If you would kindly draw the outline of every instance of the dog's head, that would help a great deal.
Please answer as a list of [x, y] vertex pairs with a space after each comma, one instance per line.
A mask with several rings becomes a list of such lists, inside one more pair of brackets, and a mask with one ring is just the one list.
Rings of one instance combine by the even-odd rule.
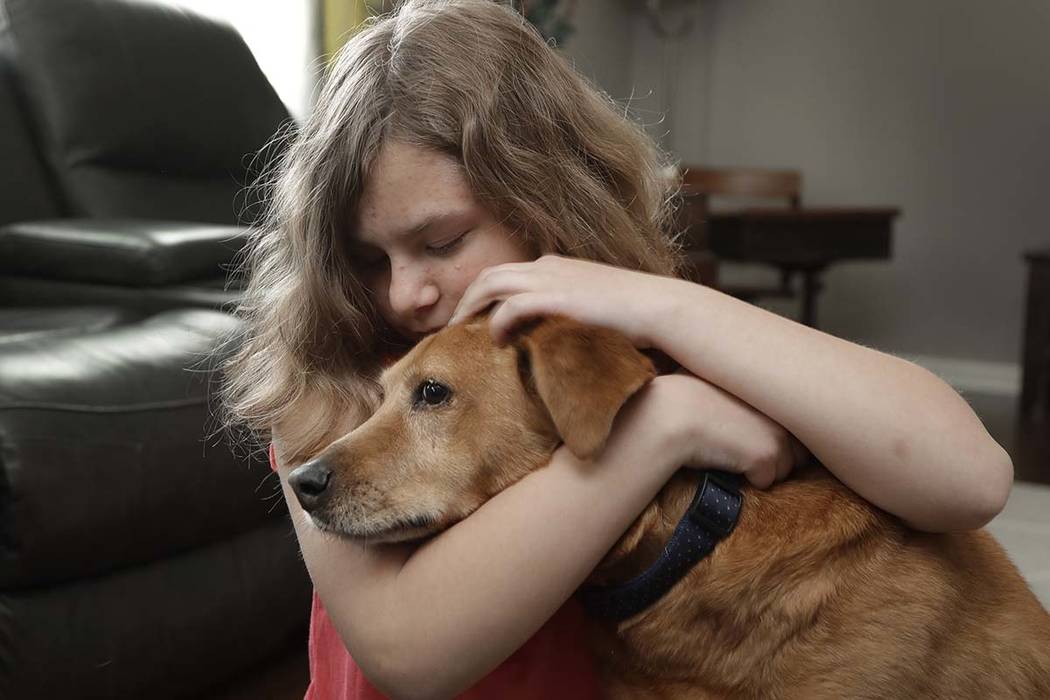
[[548, 461], [550, 454], [562, 441], [577, 457], [590, 458], [602, 449], [617, 413], [626, 400], [656, 374], [651, 362], [618, 333], [555, 317], [529, 323], [504, 347], [495, 346], [484, 318], [448, 328], [428, 337], [381, 376], [384, 398], [373, 417], [292, 472], [288, 482], [319, 529], [377, 543], [415, 540], [437, 533], [467, 516], [489, 498]]

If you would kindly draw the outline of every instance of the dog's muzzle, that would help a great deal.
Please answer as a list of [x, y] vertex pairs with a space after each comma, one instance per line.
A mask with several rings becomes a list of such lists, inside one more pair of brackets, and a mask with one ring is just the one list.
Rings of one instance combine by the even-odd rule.
[[312, 512], [324, 506], [328, 499], [329, 492], [328, 487], [331, 480], [332, 472], [325, 464], [322, 459], [315, 459], [296, 468], [289, 476], [288, 481], [303, 509], [308, 512]]

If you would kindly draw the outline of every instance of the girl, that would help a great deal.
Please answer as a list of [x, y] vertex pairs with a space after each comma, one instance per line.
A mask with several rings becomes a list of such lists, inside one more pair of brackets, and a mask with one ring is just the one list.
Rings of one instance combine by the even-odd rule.
[[[231, 418], [272, 439], [271, 453], [315, 590], [310, 642], [311, 698], [437, 698], [594, 697], [597, 688], [581, 638], [582, 618], [570, 595], [680, 465], [734, 469], [760, 488], [784, 478], [807, 450], [861, 495], [920, 529], [978, 528], [1001, 509], [1009, 492], [1013, 466], [961, 398], [942, 382], [914, 365], [815, 331], [676, 277], [680, 252], [668, 238], [669, 206], [661, 174], [666, 164], [645, 134], [575, 72], [516, 13], [489, 0], [415, 0], [355, 36], [336, 60], [315, 109], [284, 158], [268, 221], [257, 233], [249, 256], [251, 279], [240, 312], [246, 320], [246, 340], [229, 364], [224, 398]], [[546, 467], [499, 494], [470, 517], [424, 544], [375, 545], [323, 536], [307, 520], [285, 482], [291, 469], [364, 420], [378, 400], [377, 377], [385, 362], [423, 335], [495, 303], [492, 330], [501, 339], [522, 318], [553, 311], [625, 332], [640, 347], [659, 348], [692, 373], [658, 377], [626, 405], [602, 454], [585, 464], [561, 448]]]

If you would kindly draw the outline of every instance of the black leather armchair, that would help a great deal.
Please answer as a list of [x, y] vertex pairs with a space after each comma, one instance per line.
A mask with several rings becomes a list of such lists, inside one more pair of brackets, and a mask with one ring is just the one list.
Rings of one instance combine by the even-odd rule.
[[254, 211], [242, 197], [258, 152], [289, 117], [238, 35], [230, 27], [177, 10], [132, 0], [0, 0], [0, 698], [198, 698], [305, 641], [310, 586], [264, 454], [238, 458], [215, 434], [214, 371], [238, 330], [236, 319], [218, 309], [236, 298], [237, 289], [225, 289], [225, 268], [244, 239], [240, 222]]
[[[273, 154], [262, 149], [290, 117], [234, 29], [172, 7], [124, 0], [2, 0], [5, 13], [0, 38], [0, 116], [12, 130], [0, 136], [0, 154], [10, 155], [0, 176], [0, 224], [8, 224], [0, 238], [0, 299], [33, 305], [116, 301], [150, 310], [186, 305], [216, 305], [226, 301], [222, 265], [244, 241], [238, 225], [255, 217], [253, 179]], [[13, 222], [34, 221], [29, 228]]]

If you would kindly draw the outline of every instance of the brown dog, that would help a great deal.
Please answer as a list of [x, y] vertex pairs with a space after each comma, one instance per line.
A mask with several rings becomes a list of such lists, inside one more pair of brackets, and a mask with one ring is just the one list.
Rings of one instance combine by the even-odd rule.
[[[591, 638], [610, 698], [1050, 698], [1050, 619], [998, 544], [985, 532], [934, 534], [915, 532], [852, 493], [822, 468], [812, 466], [765, 492], [747, 488], [737, 528], [653, 606], [619, 624], [594, 621]], [[406, 541], [429, 536], [464, 518], [494, 494], [545, 463], [561, 441], [582, 458], [600, 450], [622, 403], [655, 375], [651, 362], [618, 334], [558, 318], [532, 323], [507, 347], [494, 347], [484, 320], [453, 327], [427, 338], [381, 377], [386, 396], [375, 415], [292, 474], [290, 481], [305, 509], [321, 529], [378, 542]], [[700, 473], [681, 469], [598, 566], [589, 582], [601, 584], [630, 579], [656, 559], [694, 496]]]

